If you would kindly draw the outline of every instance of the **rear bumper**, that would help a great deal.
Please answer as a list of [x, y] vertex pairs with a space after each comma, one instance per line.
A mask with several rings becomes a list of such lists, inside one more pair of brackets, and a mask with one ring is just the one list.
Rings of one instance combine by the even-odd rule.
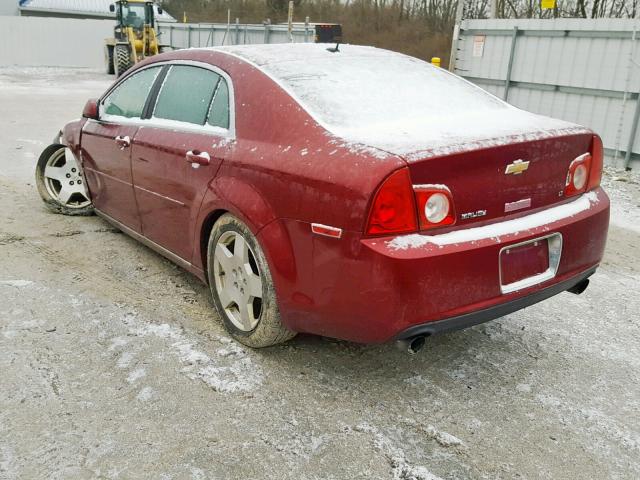
[[596, 267], [563, 281], [537, 291], [529, 295], [484, 309], [445, 319], [413, 326], [400, 333], [396, 338], [400, 340], [422, 335], [428, 336], [463, 329], [499, 318], [537, 303], [570, 289], [595, 273]]
[[[502, 316], [566, 290], [593, 273], [603, 257], [609, 221], [609, 199], [604, 191], [599, 188], [562, 205], [484, 226], [456, 230], [438, 235], [413, 235], [397, 237], [363, 239], [357, 232], [345, 232], [341, 240], [312, 235], [308, 223], [293, 221], [274, 222], [259, 233], [272, 269], [281, 316], [286, 325], [293, 330], [366, 343], [380, 343], [421, 333], [430, 333], [461, 328]], [[557, 233], [562, 236], [562, 253], [554, 277], [504, 294], [501, 287], [499, 259], [501, 249]], [[279, 250], [280, 258], [274, 258], [272, 252]]]

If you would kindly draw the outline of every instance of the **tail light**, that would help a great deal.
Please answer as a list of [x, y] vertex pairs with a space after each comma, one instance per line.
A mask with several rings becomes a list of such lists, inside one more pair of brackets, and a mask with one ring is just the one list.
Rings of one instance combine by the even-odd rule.
[[565, 197], [575, 196], [589, 190], [596, 188], [600, 185], [603, 167], [603, 147], [601, 139], [598, 135], [593, 135], [590, 153], [586, 153], [578, 157], [571, 162], [567, 175], [564, 193]]
[[417, 232], [419, 227], [422, 230], [455, 224], [455, 213], [453, 199], [451, 193], [445, 185], [412, 185], [408, 169], [404, 168], [395, 172], [386, 179], [376, 192], [372, 203], [366, 230], [367, 235], [384, 235]]
[[588, 182], [592, 160], [592, 155], [589, 153], [585, 153], [572, 161], [567, 174], [564, 193], [565, 197], [573, 196], [582, 193], [586, 190]]
[[450, 225], [455, 224], [455, 214], [453, 200], [450, 190], [445, 185], [418, 185], [414, 187], [417, 205], [420, 225], [421, 230]]
[[374, 197], [370, 211], [366, 233], [372, 235], [407, 233], [417, 231], [417, 218], [415, 200], [408, 168], [403, 168], [390, 175], [378, 189]]
[[597, 188], [600, 184], [603, 168], [604, 159], [603, 144], [601, 138], [597, 135], [593, 135], [591, 150], [591, 167], [589, 177], [588, 185], [587, 189], [590, 190]]

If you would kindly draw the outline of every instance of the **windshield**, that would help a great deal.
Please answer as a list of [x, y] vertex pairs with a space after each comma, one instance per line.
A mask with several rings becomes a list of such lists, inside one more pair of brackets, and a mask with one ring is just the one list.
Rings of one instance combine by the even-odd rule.
[[126, 26], [130, 26], [136, 29], [140, 29], [144, 26], [145, 22], [145, 16], [146, 8], [145, 4], [139, 4], [123, 3], [121, 7], [122, 22]]

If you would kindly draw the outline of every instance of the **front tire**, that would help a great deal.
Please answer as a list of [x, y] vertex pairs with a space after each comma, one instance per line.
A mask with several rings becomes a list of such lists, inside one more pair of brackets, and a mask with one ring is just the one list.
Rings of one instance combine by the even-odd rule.
[[297, 334], [285, 327], [281, 321], [272, 279], [265, 256], [257, 240], [245, 224], [231, 214], [225, 214], [214, 225], [208, 243], [208, 271], [210, 287], [215, 306], [231, 336], [244, 345], [255, 348], [266, 347], [286, 342]]
[[117, 78], [125, 73], [132, 65], [132, 61], [130, 49], [128, 45], [115, 45], [114, 50], [113, 58], [114, 72]]
[[70, 149], [62, 145], [54, 144], [46, 148], [41, 155], [36, 166], [36, 183], [38, 191], [48, 209], [54, 212], [66, 215], [85, 216], [93, 214], [93, 206], [85, 187], [85, 183], [78, 163]]

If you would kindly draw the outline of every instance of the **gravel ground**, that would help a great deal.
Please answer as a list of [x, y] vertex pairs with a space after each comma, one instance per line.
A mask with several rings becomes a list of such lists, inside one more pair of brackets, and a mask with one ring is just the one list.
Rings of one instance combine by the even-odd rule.
[[79, 115], [86, 98], [99, 95], [111, 81], [104, 75], [80, 70], [0, 68], [0, 366], [0, 479], [35, 478], [59, 479], [120, 478], [199, 479], [264, 478], [327, 479], [582, 478], [640, 479], [640, 307], [640, 187], [638, 175], [607, 171], [604, 182], [613, 199], [613, 218], [605, 261], [582, 296], [564, 293], [545, 302], [484, 325], [430, 339], [425, 349], [414, 358], [400, 352], [393, 345], [367, 346], [303, 335], [286, 345], [255, 352], [230, 341], [213, 310], [207, 290], [196, 279], [95, 217], [64, 217], [46, 212], [32, 182], [36, 158], [64, 122]]

